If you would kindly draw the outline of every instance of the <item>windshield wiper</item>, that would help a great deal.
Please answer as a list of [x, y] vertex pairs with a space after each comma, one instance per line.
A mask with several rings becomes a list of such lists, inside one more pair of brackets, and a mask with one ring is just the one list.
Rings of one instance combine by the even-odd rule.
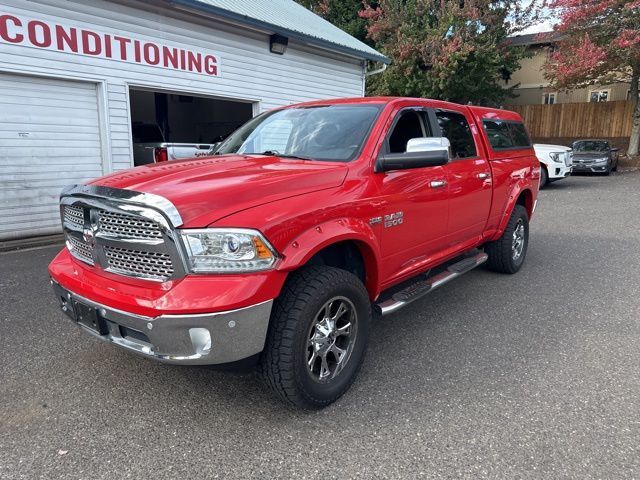
[[264, 155], [277, 156], [283, 158], [295, 159], [306, 160], [315, 160], [310, 157], [292, 154], [284, 154], [280, 153], [276, 150], [267, 150], [260, 153], [243, 153], [246, 155]]

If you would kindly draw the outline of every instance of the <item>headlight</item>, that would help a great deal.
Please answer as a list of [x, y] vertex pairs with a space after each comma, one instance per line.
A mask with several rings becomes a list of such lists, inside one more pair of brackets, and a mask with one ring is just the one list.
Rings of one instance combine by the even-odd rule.
[[594, 163], [604, 163], [608, 162], [608, 158], [604, 157], [606, 158], [598, 158], [594, 160]]
[[552, 161], [556, 163], [563, 163], [561, 159], [560, 161], [560, 157], [561, 153], [553, 152], [554, 153], [550, 153], [549, 156]]
[[190, 270], [197, 273], [229, 273], [252, 272], [269, 269], [273, 266], [277, 258], [273, 248], [259, 231], [247, 229], [235, 229], [213, 228], [202, 230], [181, 230], [180, 232], [186, 252]]

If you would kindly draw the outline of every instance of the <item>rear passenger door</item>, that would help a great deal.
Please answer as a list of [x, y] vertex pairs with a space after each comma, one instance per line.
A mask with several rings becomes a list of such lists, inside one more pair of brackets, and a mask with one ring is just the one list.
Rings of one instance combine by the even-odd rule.
[[449, 207], [450, 211], [447, 232], [447, 241], [450, 246], [459, 245], [462, 249], [468, 243], [476, 243], [483, 233], [490, 213], [492, 197], [492, 182], [491, 169], [488, 161], [482, 154], [479, 134], [475, 125], [466, 114], [464, 109], [436, 109], [435, 114], [437, 125], [441, 131], [441, 136], [448, 138], [451, 145], [451, 161], [444, 167], [449, 184]]

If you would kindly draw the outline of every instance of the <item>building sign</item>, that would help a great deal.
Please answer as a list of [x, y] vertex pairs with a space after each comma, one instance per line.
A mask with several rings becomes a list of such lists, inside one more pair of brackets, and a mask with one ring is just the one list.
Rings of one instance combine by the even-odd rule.
[[180, 48], [145, 40], [132, 38], [116, 33], [103, 33], [84, 28], [67, 26], [47, 21], [26, 18], [22, 16], [7, 14], [0, 14], [0, 42], [106, 59], [212, 76], [220, 76], [220, 57], [209, 52]]

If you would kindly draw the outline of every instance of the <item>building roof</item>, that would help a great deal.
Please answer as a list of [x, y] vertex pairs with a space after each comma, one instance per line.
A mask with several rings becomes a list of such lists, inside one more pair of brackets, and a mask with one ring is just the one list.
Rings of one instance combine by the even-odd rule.
[[530, 34], [518, 35], [510, 37], [507, 40], [510, 45], [517, 46], [527, 46], [549, 44], [554, 43], [561, 39], [562, 35], [558, 32], [552, 31], [543, 32]]
[[225, 19], [307, 42], [332, 50], [348, 54], [359, 58], [387, 63], [391, 63], [388, 58], [362, 42], [292, 0], [169, 0], [169, 4], [188, 8]]

